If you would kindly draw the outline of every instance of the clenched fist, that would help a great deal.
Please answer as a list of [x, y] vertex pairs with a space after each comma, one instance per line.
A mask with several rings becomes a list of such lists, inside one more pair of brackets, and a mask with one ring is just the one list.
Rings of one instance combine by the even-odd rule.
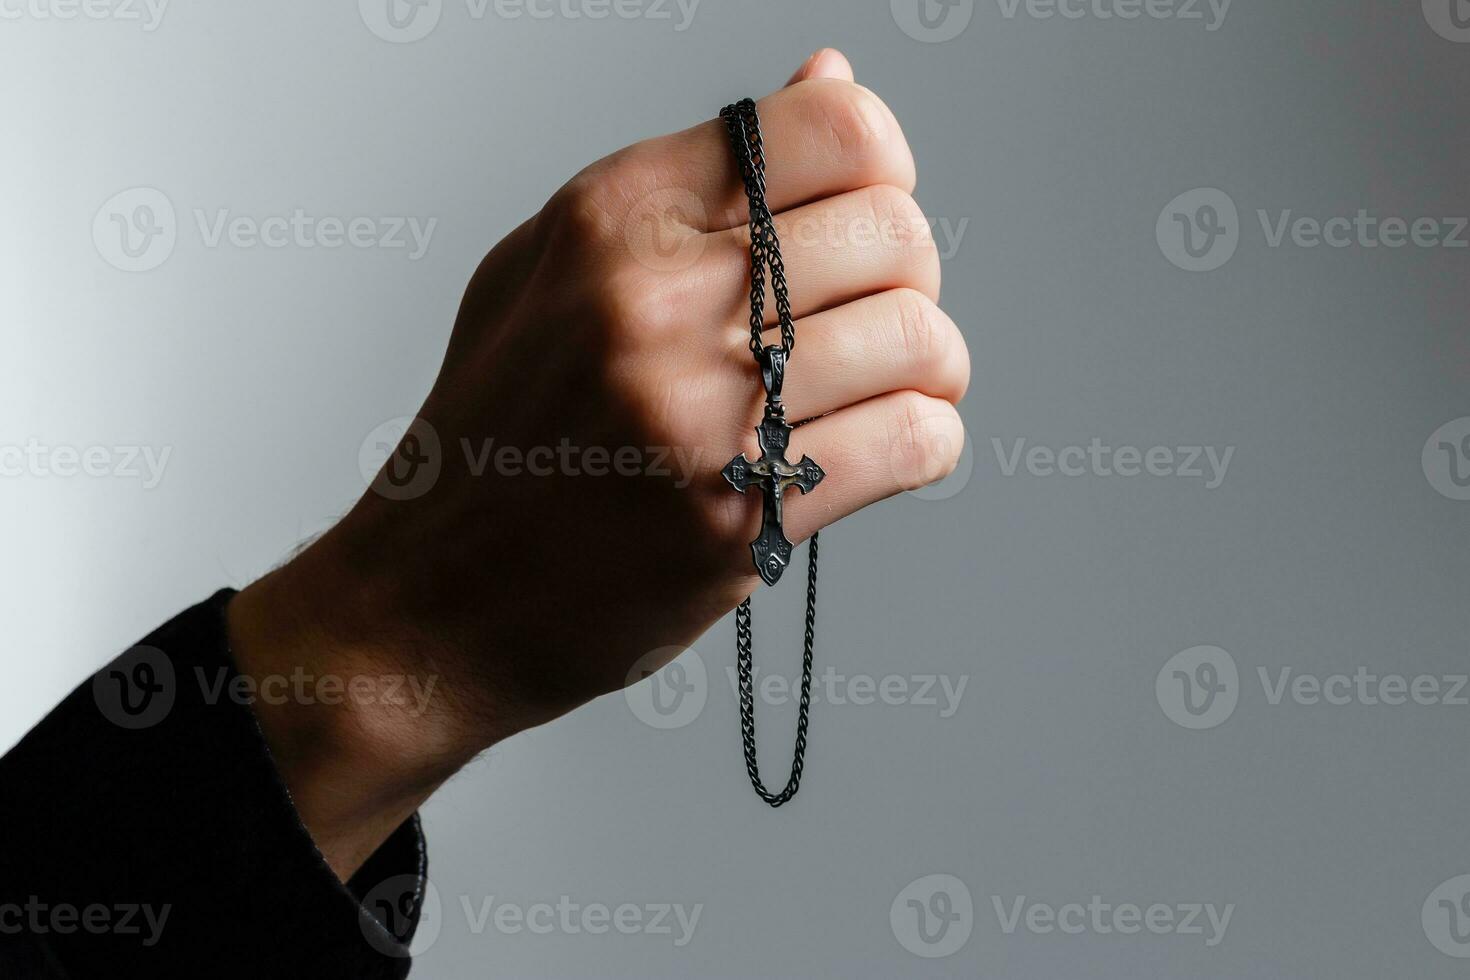
[[[236, 597], [230, 608], [231, 644], [244, 674], [287, 673], [300, 664], [319, 672], [436, 678], [432, 709], [416, 714], [386, 706], [257, 705], [257, 713], [299, 809], [333, 867], [345, 876], [448, 775], [489, 744], [627, 684], [654, 649], [687, 646], [759, 585], [748, 547], [760, 524], [760, 496], [733, 492], [719, 471], [739, 451], [753, 454], [764, 394], [750, 349], [748, 212], [724, 127], [712, 119], [683, 132], [635, 144], [585, 168], [486, 256], [468, 287], [439, 376], [397, 456], [347, 516], [304, 552]], [[797, 338], [785, 384], [788, 417], [813, 420], [793, 432], [790, 459], [810, 454], [828, 473], [814, 493], [786, 500], [786, 531], [794, 542], [872, 502], [944, 477], [957, 462], [964, 435], [955, 406], [969, 383], [969, 358], [960, 331], [937, 306], [941, 266], [925, 219], [913, 199], [915, 165], [899, 124], [878, 96], [856, 84], [843, 56], [823, 50], [782, 89], [758, 102], [767, 147], [768, 199], [782, 243]], [[402, 493], [392, 469], [436, 443], [438, 474], [429, 487]]]

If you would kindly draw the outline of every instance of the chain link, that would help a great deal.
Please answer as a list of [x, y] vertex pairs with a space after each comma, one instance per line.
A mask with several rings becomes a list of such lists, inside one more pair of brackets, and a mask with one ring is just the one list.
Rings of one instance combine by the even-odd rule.
[[[758, 363], [766, 364], [762, 334], [764, 323], [765, 269], [769, 267], [784, 351], [789, 355], [795, 342], [785, 274], [773, 217], [766, 202], [765, 157], [756, 105], [746, 98], [721, 111], [737, 160], [749, 205], [751, 243], [750, 348]], [[803, 665], [793, 762], [788, 780], [781, 793], [768, 792], [760, 776], [756, 751], [752, 664], [752, 611], [749, 596], [736, 609], [737, 661], [742, 740], [747, 773], [757, 794], [773, 808], [790, 801], [798, 791], [803, 771], [807, 740], [813, 660], [819, 534], [814, 532], [809, 543]]]
[[809, 543], [803, 667], [794, 753], [791, 771], [785, 788], [776, 795], [766, 789], [760, 775], [756, 753], [752, 665], [752, 618], [750, 597], [744, 599], [736, 609], [737, 661], [742, 738], [745, 763], [750, 780], [757, 794], [772, 807], [779, 807], [797, 794], [804, 768], [804, 757], [806, 752], [813, 660], [817, 570], [819, 532], [814, 532]]
[[721, 117], [726, 126], [749, 204], [749, 216], [751, 268], [750, 305], [751, 352], [759, 363], [762, 359], [764, 346], [761, 337], [764, 326], [765, 274], [768, 266], [784, 348], [789, 356], [794, 347], [795, 338], [783, 261], [773, 217], [766, 202], [765, 166], [766, 162], [758, 115], [754, 101], [748, 98], [722, 108]]

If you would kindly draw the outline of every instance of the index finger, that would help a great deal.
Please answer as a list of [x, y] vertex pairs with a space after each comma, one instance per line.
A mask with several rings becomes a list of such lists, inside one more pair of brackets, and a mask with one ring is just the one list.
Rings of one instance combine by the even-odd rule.
[[[767, 206], [774, 212], [875, 184], [890, 184], [912, 192], [916, 178], [913, 157], [898, 122], [886, 105], [873, 92], [844, 78], [806, 78], [761, 99], [757, 104], [761, 120], [767, 167]], [[642, 185], [624, 189], [631, 199], [673, 187], [695, 196], [705, 213], [697, 218], [697, 230], [714, 231], [737, 227], [747, 220], [747, 206], [723, 121], [715, 118], [684, 131], [638, 143], [611, 156], [603, 164], [620, 168], [620, 176]]]

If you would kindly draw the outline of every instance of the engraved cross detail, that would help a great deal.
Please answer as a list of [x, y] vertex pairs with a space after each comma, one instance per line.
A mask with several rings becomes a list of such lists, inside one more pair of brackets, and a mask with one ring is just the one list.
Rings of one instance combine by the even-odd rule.
[[751, 486], [759, 486], [763, 495], [763, 519], [760, 533], [751, 543], [753, 559], [761, 578], [769, 585], [775, 585], [789, 563], [793, 546], [784, 533], [782, 521], [782, 495], [788, 488], [795, 487], [804, 494], [809, 492], [826, 476], [821, 467], [806, 455], [793, 465], [785, 457], [792, 429], [779, 408], [768, 405], [765, 417], [756, 430], [761, 453], [758, 460], [751, 462], [743, 452], [732, 460], [721, 472], [733, 488], [743, 493]]

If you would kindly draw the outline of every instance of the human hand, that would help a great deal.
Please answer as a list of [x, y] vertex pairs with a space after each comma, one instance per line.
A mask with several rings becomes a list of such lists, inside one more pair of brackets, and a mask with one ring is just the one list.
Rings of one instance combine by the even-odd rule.
[[[256, 708], [300, 811], [339, 874], [352, 868], [447, 775], [492, 742], [553, 718], [662, 666], [656, 651], [686, 647], [758, 585], [748, 546], [760, 524], [760, 496], [734, 493], [719, 472], [738, 451], [752, 452], [764, 395], [749, 347], [747, 210], [723, 125], [714, 119], [682, 132], [638, 143], [584, 169], [486, 257], [468, 286], [439, 377], [397, 454], [346, 518], [294, 560], [241, 593], [230, 606], [232, 645], [243, 672], [266, 673], [305, 661], [341, 672], [432, 674], [438, 681], [434, 709], [415, 719], [400, 711], [354, 709], [308, 719], [294, 706]], [[758, 102], [768, 153], [768, 198], [782, 243], [798, 340], [784, 386], [788, 416], [814, 420], [794, 431], [789, 458], [810, 454], [828, 474], [812, 495], [787, 499], [785, 529], [793, 542], [873, 502], [944, 477], [957, 462], [964, 435], [955, 405], [968, 386], [969, 360], [962, 334], [937, 305], [941, 269], [928, 224], [912, 198], [915, 165], [898, 123], [878, 97], [856, 84], [841, 54], [815, 54], [786, 87]], [[427, 452], [434, 452], [434, 478], [394, 482]]]

